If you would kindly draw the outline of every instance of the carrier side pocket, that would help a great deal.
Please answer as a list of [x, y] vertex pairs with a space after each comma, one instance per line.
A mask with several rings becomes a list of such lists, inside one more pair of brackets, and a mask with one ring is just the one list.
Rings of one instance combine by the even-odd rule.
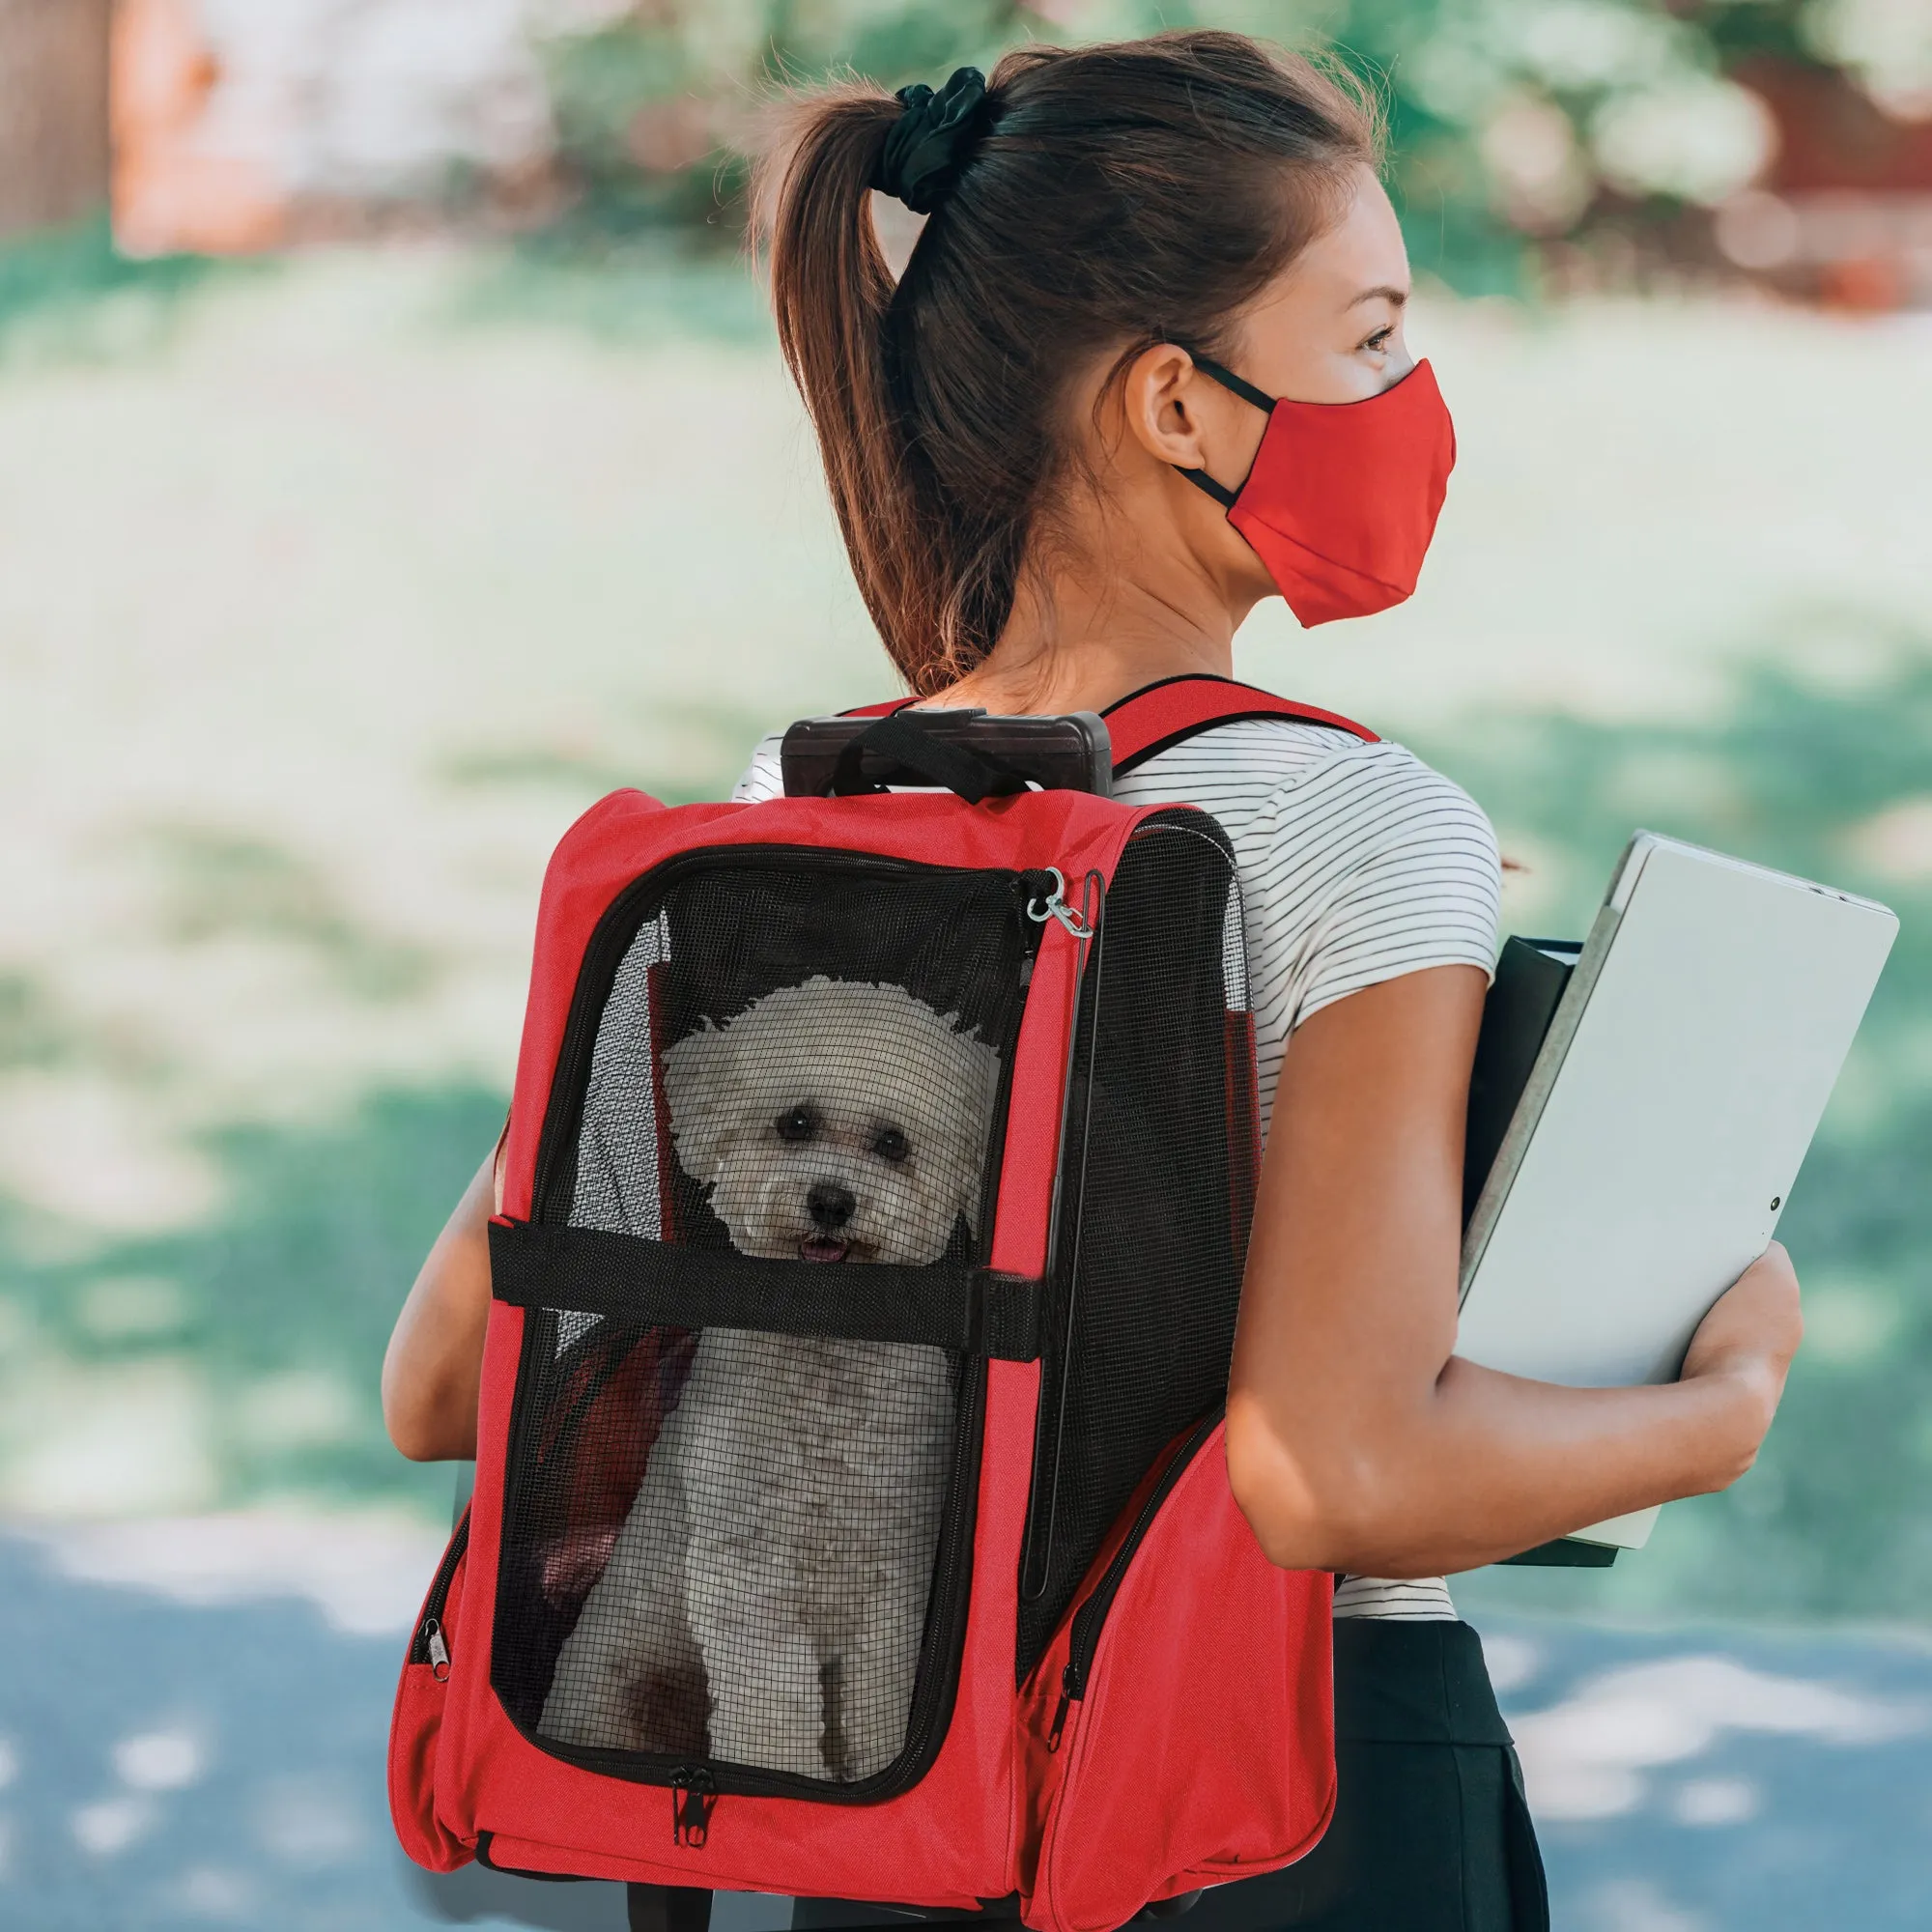
[[1264, 1556], [1227, 1484], [1222, 1422], [1211, 1416], [1188, 1435], [1143, 1499], [1129, 1527], [1041, 1662], [1060, 1682], [1041, 1684], [1036, 1710], [1052, 1712], [1043, 1739], [1056, 1766], [1025, 1922], [1042, 1932], [1102, 1932], [1129, 1921], [1147, 1903], [1291, 1863], [1318, 1840], [1335, 1802], [1329, 1577], [1279, 1570]]
[[435, 1768], [448, 1685], [458, 1642], [455, 1634], [463, 1598], [469, 1532], [469, 1512], [466, 1507], [426, 1595], [404, 1662], [392, 1717], [387, 1770], [391, 1816], [401, 1844], [412, 1861], [433, 1871], [448, 1871], [471, 1861], [474, 1852], [443, 1828], [436, 1813]]

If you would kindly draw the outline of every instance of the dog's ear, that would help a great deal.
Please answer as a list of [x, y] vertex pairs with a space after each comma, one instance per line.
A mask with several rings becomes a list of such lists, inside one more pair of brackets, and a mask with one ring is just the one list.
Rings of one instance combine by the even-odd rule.
[[968, 1163], [962, 1176], [964, 1195], [960, 1212], [970, 1231], [977, 1235], [980, 1206], [978, 1164], [983, 1159], [997, 1103], [1001, 1070], [1000, 1057], [994, 1047], [969, 1035], [955, 1036], [962, 1058], [961, 1085], [968, 1115], [961, 1124]]
[[662, 1070], [673, 1142], [681, 1165], [694, 1179], [707, 1186], [715, 1180], [730, 1125], [729, 1111], [725, 1103], [729, 1065], [735, 1049], [727, 1032], [705, 1023], [668, 1049], [662, 1057]]

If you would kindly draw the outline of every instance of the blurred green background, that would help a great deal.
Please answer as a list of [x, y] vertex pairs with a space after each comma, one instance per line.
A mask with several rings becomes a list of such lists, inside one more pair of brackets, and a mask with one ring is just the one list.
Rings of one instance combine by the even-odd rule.
[[85, 208], [10, 241], [0, 254], [0, 775], [8, 827], [0, 905], [0, 1510], [26, 1520], [224, 1510], [440, 1513], [449, 1472], [406, 1466], [383, 1437], [375, 1387], [387, 1328], [428, 1242], [501, 1123], [542, 859], [576, 810], [619, 782], [679, 799], [718, 794], [773, 724], [891, 692], [845, 569], [740, 241], [744, 162], [770, 81], [849, 65], [897, 85], [1034, 36], [1077, 38], [1203, 22], [1335, 45], [1384, 91], [1394, 141], [1391, 175], [1422, 282], [1414, 331], [1457, 411], [1463, 463], [1422, 592], [1403, 611], [1302, 638], [1277, 611], [1243, 635], [1242, 674], [1359, 715], [1440, 763], [1489, 808], [1513, 857], [1510, 929], [1580, 933], [1630, 830], [1644, 824], [1884, 897], [1905, 921], [1895, 956], [1783, 1226], [1806, 1285], [1811, 1336], [1765, 1459], [1732, 1494], [1673, 1507], [1650, 1548], [1606, 1574], [1487, 1572], [1457, 1586], [1463, 1601], [1624, 1613], [1922, 1621], [1932, 1575], [1932, 551], [1923, 448], [1932, 376], [1919, 169], [1932, 104], [1932, 33], [1914, 8], [1840, 0], [1376, 0], [1184, 5], [657, 3], [532, 9], [520, 42], [544, 110], [542, 152], [507, 171], [449, 158], [401, 186], [285, 188], [282, 248], [219, 258], [185, 243], [135, 255]]

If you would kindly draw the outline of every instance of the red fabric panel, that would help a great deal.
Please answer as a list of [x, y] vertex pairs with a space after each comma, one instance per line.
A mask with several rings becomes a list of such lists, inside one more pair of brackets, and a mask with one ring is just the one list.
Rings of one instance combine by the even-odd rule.
[[479, 1400], [477, 1459], [470, 1507], [471, 1532], [467, 1559], [466, 1626], [452, 1645], [449, 1695], [436, 1765], [436, 1809], [445, 1829], [471, 1846], [477, 1836], [462, 1780], [477, 1736], [487, 1725], [491, 1712], [501, 1714], [489, 1681], [503, 1498], [503, 1478], [510, 1415], [522, 1346], [525, 1310], [505, 1303], [493, 1302], [488, 1321]]
[[1002, 1271], [1036, 1278], [1044, 1271], [1059, 1151], [1069, 1035], [1087, 949], [1056, 921], [1048, 921], [1038, 951], [1017, 1044], [1002, 1160], [991, 1266]]
[[1349, 731], [1366, 742], [1378, 742], [1374, 731], [1340, 715], [1288, 700], [1255, 687], [1204, 673], [1181, 675], [1152, 684], [1118, 701], [1103, 713], [1113, 743], [1114, 763], [1119, 767], [1218, 724], [1252, 717], [1275, 717], [1328, 725]]
[[1324, 1830], [1334, 1804], [1331, 1580], [1325, 1574], [1277, 1570], [1263, 1554], [1228, 1488], [1223, 1432], [1215, 1431], [1171, 1492], [1131, 1564], [1106, 1620], [1083, 1700], [1071, 1709], [1059, 1752], [1059, 1786], [1048, 1815], [1036, 1882], [1024, 1899], [1024, 1921], [1038, 1932], [1105, 1932], [1127, 1921], [1146, 1900], [1279, 1867], [1305, 1854]]
[[[448, 1688], [447, 1679], [438, 1682], [432, 1663], [404, 1662], [392, 1718], [387, 1763], [387, 1784], [392, 1822], [403, 1849], [415, 1863], [434, 1871], [450, 1871], [471, 1861], [470, 1849], [440, 1824], [435, 1809], [435, 1768]], [[455, 1565], [440, 1619], [453, 1658], [462, 1638], [456, 1635], [465, 1587], [467, 1556]], [[427, 1594], [412, 1634], [412, 1645], [429, 1613]]]

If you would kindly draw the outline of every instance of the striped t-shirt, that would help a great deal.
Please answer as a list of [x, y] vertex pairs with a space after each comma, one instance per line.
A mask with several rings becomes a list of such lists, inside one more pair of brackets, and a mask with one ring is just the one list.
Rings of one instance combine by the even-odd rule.
[[[1495, 837], [1486, 816], [1465, 792], [1397, 744], [1366, 744], [1337, 728], [1280, 720], [1251, 720], [1216, 726], [1148, 759], [1120, 781], [1115, 796], [1132, 806], [1190, 803], [1211, 813], [1227, 833], [1236, 856], [1246, 932], [1264, 1136], [1291, 1032], [1316, 1011], [1351, 992], [1423, 968], [1464, 963], [1492, 972], [1497, 946], [1500, 868]], [[1394, 1580], [1350, 1577], [1337, 1584], [1335, 1614], [1432, 1620], [1456, 1616], [1442, 1578]], [[780, 736], [761, 743], [732, 797], [753, 802], [781, 795]]]

